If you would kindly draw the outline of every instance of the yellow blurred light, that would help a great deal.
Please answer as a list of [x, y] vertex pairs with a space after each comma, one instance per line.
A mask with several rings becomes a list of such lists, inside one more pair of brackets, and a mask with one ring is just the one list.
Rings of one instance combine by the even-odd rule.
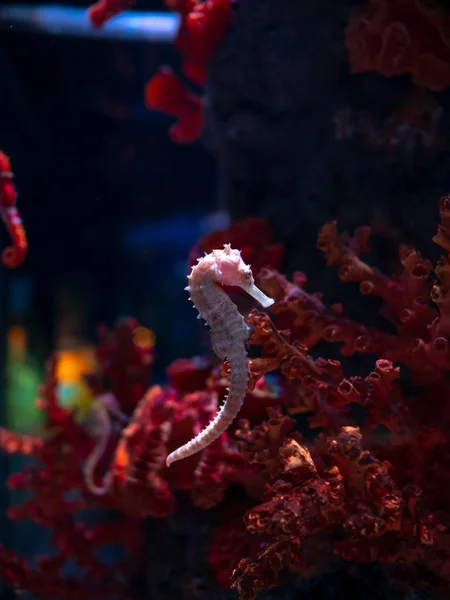
[[93, 371], [94, 363], [92, 353], [85, 350], [64, 350], [59, 352], [59, 354], [56, 369], [56, 380], [65, 384], [72, 384], [80, 381], [85, 373]]
[[133, 329], [133, 343], [140, 348], [150, 348], [154, 347], [156, 341], [156, 337], [154, 332], [147, 328], [141, 326]]

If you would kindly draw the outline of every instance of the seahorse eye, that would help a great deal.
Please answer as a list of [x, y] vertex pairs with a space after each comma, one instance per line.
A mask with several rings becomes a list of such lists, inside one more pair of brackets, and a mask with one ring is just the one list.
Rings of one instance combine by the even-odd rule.
[[253, 275], [251, 269], [247, 269], [249, 270], [244, 271], [242, 275], [242, 280], [244, 284], [251, 284], [253, 281]]

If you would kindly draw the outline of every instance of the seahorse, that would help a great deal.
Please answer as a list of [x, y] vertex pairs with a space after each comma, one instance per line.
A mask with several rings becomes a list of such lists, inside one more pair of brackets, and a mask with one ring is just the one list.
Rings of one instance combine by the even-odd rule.
[[25, 231], [20, 217], [16, 207], [17, 194], [14, 186], [12, 182], [13, 178], [9, 159], [4, 153], [0, 151], [0, 216], [8, 230], [12, 239], [13, 245], [6, 248], [3, 252], [2, 257], [2, 261], [4, 265], [10, 268], [17, 268], [23, 261], [27, 252], [27, 240]]
[[183, 459], [200, 451], [217, 439], [229, 426], [237, 415], [243, 403], [248, 383], [248, 361], [246, 347], [250, 329], [235, 305], [224, 290], [215, 283], [240, 287], [266, 308], [273, 304], [274, 300], [265, 295], [255, 284], [250, 266], [244, 263], [239, 250], [232, 249], [229, 244], [225, 244], [223, 249], [215, 250], [199, 259], [188, 277], [188, 286], [184, 289], [190, 292], [190, 299], [199, 312], [198, 318], [203, 318], [211, 330], [211, 339], [213, 350], [221, 360], [227, 359], [231, 368], [230, 385], [224, 404], [210, 424], [193, 439], [167, 456], [166, 461], [167, 466], [176, 461]]
[[115, 397], [112, 394], [106, 393], [97, 397], [94, 401], [92, 406], [91, 425], [91, 433], [96, 439], [96, 444], [90, 455], [87, 458], [83, 467], [84, 478], [87, 489], [93, 494], [99, 496], [103, 495], [109, 492], [111, 484], [111, 475], [108, 471], [103, 478], [101, 486], [96, 485], [94, 478], [94, 472], [107, 447], [108, 442], [113, 432], [112, 417], [116, 417], [123, 425], [128, 422], [128, 418], [120, 410], [119, 405]]

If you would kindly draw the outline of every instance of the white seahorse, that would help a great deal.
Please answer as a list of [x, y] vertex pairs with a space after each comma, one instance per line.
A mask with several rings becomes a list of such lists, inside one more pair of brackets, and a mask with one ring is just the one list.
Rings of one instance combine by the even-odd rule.
[[248, 362], [245, 344], [249, 336], [249, 328], [235, 305], [223, 289], [216, 285], [216, 281], [221, 284], [240, 287], [255, 299], [264, 307], [268, 307], [275, 302], [256, 287], [250, 266], [245, 264], [240, 255], [240, 251], [232, 249], [229, 244], [225, 244], [223, 250], [214, 250], [198, 260], [198, 264], [194, 265], [188, 280], [189, 284], [185, 289], [190, 292], [192, 301], [199, 312], [198, 318], [203, 318], [211, 329], [211, 339], [213, 350], [223, 360], [228, 359], [231, 369], [230, 385], [226, 399], [221, 409], [211, 423], [193, 439], [170, 454], [166, 460], [167, 467], [175, 461], [183, 459], [200, 451], [217, 439], [229, 426], [237, 415], [241, 407], [247, 390], [248, 380]]
[[111, 484], [111, 475], [108, 471], [103, 478], [101, 486], [96, 484], [94, 478], [94, 473], [97, 466], [104, 454], [113, 431], [112, 417], [114, 417], [124, 426], [128, 423], [129, 419], [120, 411], [120, 407], [118, 402], [114, 395], [110, 393], [106, 393], [97, 397], [92, 404], [89, 426], [91, 435], [96, 439], [96, 445], [86, 460], [83, 469], [85, 484], [88, 490], [94, 495], [101, 496], [109, 492]]

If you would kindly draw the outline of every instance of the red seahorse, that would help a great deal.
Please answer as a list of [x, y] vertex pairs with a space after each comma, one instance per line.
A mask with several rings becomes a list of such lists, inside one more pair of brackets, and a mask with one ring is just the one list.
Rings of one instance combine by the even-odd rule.
[[0, 151], [0, 215], [11, 237], [13, 244], [4, 250], [2, 256], [2, 261], [4, 265], [10, 268], [17, 268], [23, 261], [27, 252], [27, 237], [20, 217], [16, 207], [17, 193], [12, 182], [13, 176], [9, 159], [4, 153]]
[[245, 345], [249, 334], [249, 328], [235, 305], [226, 293], [216, 283], [231, 286], [239, 286], [254, 298], [264, 307], [272, 305], [274, 301], [256, 287], [250, 266], [245, 264], [241, 257], [240, 251], [232, 249], [229, 244], [225, 244], [223, 250], [215, 250], [199, 259], [188, 278], [189, 284], [186, 289], [191, 295], [191, 299], [199, 312], [198, 318], [203, 318], [211, 329], [211, 340], [214, 352], [223, 360], [227, 359], [231, 368], [230, 386], [227, 397], [221, 409], [211, 423], [193, 439], [169, 455], [166, 460], [167, 465], [197, 453], [217, 439], [228, 427], [236, 417], [241, 407], [247, 390], [248, 380], [248, 363]]

